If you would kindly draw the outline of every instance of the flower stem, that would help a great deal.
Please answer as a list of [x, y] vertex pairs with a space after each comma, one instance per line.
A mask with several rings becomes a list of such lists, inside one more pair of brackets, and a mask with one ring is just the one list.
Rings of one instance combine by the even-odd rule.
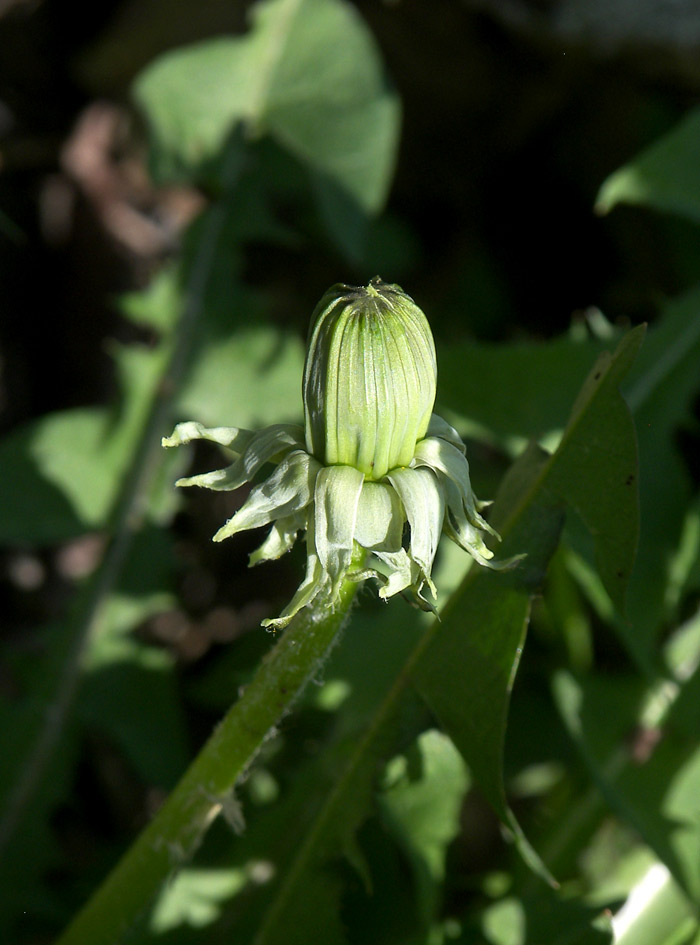
[[332, 612], [309, 607], [299, 613], [261, 664], [253, 679], [213, 733], [156, 816], [59, 939], [56, 945], [114, 945], [122, 940], [150, 904], [164, 881], [193, 854], [208, 828], [223, 808], [235, 785], [263, 743], [322, 664], [337, 639], [348, 615], [357, 585], [345, 580], [337, 605]]

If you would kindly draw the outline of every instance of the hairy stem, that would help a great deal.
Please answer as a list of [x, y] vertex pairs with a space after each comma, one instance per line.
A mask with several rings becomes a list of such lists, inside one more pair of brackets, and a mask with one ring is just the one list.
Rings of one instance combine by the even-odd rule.
[[223, 808], [236, 783], [266, 739], [328, 655], [348, 615], [357, 585], [347, 580], [341, 590], [340, 600], [333, 611], [308, 608], [297, 615], [259, 668], [254, 678], [214, 732], [161, 809], [58, 941], [56, 945], [114, 945], [122, 939], [143, 913], [169, 875], [192, 855], [208, 828]]

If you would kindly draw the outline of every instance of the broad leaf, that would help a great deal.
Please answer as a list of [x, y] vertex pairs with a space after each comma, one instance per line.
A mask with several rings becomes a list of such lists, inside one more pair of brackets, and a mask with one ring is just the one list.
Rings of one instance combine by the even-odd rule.
[[121, 468], [118, 454], [105, 452], [110, 432], [110, 418], [106, 410], [98, 408], [80, 408], [50, 415], [11, 433], [0, 445], [0, 542], [7, 544], [28, 542], [44, 544], [68, 539], [104, 525], [116, 494]]
[[613, 918], [616, 945], [700, 945], [700, 927], [693, 909], [688, 903], [669, 873], [660, 863], [652, 865], [632, 890], [626, 902]]
[[[188, 364], [180, 389], [175, 391], [169, 406], [177, 419], [195, 417], [206, 426], [229, 425], [252, 429], [287, 420], [298, 421], [302, 415], [301, 378], [304, 354], [302, 341], [297, 335], [266, 324], [265, 298], [244, 286], [238, 277], [241, 229], [246, 223], [247, 206], [240, 198], [243, 188], [200, 215], [187, 232], [182, 261], [162, 271], [147, 290], [122, 297], [122, 308], [131, 320], [167, 333], [188, 304], [197, 306], [200, 316], [189, 339]], [[202, 259], [199, 246], [207, 241], [206, 259]]]
[[115, 347], [113, 352], [124, 397], [117, 412], [101, 408], [79, 408], [53, 413], [32, 422], [12, 433], [0, 443], [0, 544], [22, 543], [45, 544], [60, 542], [106, 526], [121, 488], [129, 457], [141, 432], [144, 412], [150, 404], [152, 391], [161, 362], [162, 353], [138, 346]]
[[[639, 663], [650, 665], [657, 635], [664, 618], [668, 584], [692, 492], [691, 477], [678, 448], [677, 432], [690, 421], [692, 400], [700, 388], [700, 291], [694, 290], [664, 305], [660, 319], [649, 329], [645, 343], [624, 387], [629, 406], [635, 418], [640, 454], [639, 491], [643, 512], [638, 557], [628, 593], [629, 625], [618, 619], [615, 625]], [[458, 346], [440, 351], [441, 380], [440, 401], [457, 419], [461, 430], [474, 437], [487, 439], [512, 452], [530, 436], [544, 445], [558, 441], [565, 424], [566, 404], [585, 374], [585, 366], [600, 348], [599, 341], [581, 342], [563, 338], [544, 344], [528, 343], [504, 347], [479, 344]], [[483, 396], [483, 377], [489, 378], [489, 397]], [[613, 502], [613, 495], [602, 495], [603, 502]], [[511, 397], [512, 384], [518, 391], [518, 397]]]
[[632, 572], [639, 536], [638, 465], [636, 436], [630, 410], [619, 391], [619, 385], [630, 369], [644, 337], [644, 326], [629, 333], [620, 343], [614, 357], [606, 351], [601, 355], [578, 396], [551, 470], [549, 485], [577, 512], [593, 538], [596, 565], [607, 591], [620, 612], [624, 612], [625, 591]]
[[648, 660], [653, 652], [665, 617], [665, 600], [672, 561], [681, 540], [681, 535], [694, 487], [688, 468], [678, 448], [677, 433], [690, 420], [693, 401], [700, 389], [700, 290], [696, 289], [665, 305], [660, 321], [651, 329], [626, 387], [627, 398], [635, 417], [639, 440], [640, 462], [640, 497], [643, 509], [639, 555], [630, 588], [629, 615], [633, 622], [633, 629], [628, 636], [629, 646]]
[[[377, 614], [357, 614], [351, 630], [324, 670], [325, 686], [340, 678], [351, 690], [331, 744], [326, 746], [325, 757], [319, 759], [311, 785], [301, 785], [302, 793], [295, 798], [299, 811], [290, 821], [297, 841], [290, 846], [288, 835], [279, 859], [281, 873], [260, 922], [260, 910], [256, 916], [256, 945], [276, 943], [305, 943], [317, 936], [328, 942], [345, 942], [341, 919], [342, 887], [341, 874], [327, 866], [343, 853], [365, 888], [372, 882], [356, 833], [373, 811], [375, 789], [382, 762], [400, 752], [426, 722], [426, 712], [417, 700], [405, 692], [400, 700], [386, 698], [419, 631], [422, 616], [409, 610], [405, 623], [395, 621], [386, 607]], [[368, 660], [368, 653], [379, 637], [386, 643], [382, 657]]]
[[416, 743], [409, 752], [392, 760], [386, 768], [387, 786], [380, 801], [384, 820], [407, 854], [413, 868], [421, 914], [427, 927], [436, 915], [440, 886], [445, 876], [445, 859], [447, 846], [458, 835], [460, 827], [459, 817], [464, 797], [469, 785], [469, 777], [463, 760], [448, 737], [435, 729], [421, 733]]
[[[639, 678], [618, 677], [614, 679], [592, 677], [577, 681], [564, 672], [554, 678], [555, 700], [566, 726], [602, 794], [623, 823], [631, 826], [664, 864], [691, 902], [696, 902], [700, 893], [700, 830], [697, 817], [697, 799], [700, 794], [700, 753], [697, 746], [697, 734], [700, 717], [700, 617], [697, 613], [673, 635], [664, 648], [665, 661], [675, 677], [675, 684], [664, 678], [650, 685]], [[635, 733], [634, 741], [630, 741], [630, 733]]]
[[546, 875], [546, 871], [525, 839], [506, 802], [503, 786], [503, 749], [510, 692], [524, 643], [531, 596], [543, 580], [548, 560], [556, 546], [563, 520], [563, 502], [540, 487], [550, 461], [546, 455], [533, 446], [514, 466], [506, 478], [494, 509], [494, 520], [504, 538], [502, 553], [508, 555], [527, 548], [527, 558], [512, 573], [501, 574], [473, 567], [441, 613], [441, 621], [424, 640], [410, 673], [421, 695], [467, 761], [472, 774], [500, 818], [510, 827], [529, 865]]
[[600, 213], [606, 213], [619, 203], [639, 204], [684, 216], [696, 222], [700, 222], [700, 167], [697, 160], [700, 149], [700, 109], [695, 108], [678, 125], [635, 157], [632, 161], [614, 172], [603, 184], [597, 197], [596, 208]]
[[153, 278], [147, 287], [141, 290], [123, 294], [120, 299], [120, 307], [122, 314], [137, 325], [163, 332], [167, 332], [173, 329], [181, 311], [182, 301], [178, 278], [179, 266], [171, 265], [160, 270]]
[[[697, 820], [697, 798], [700, 792], [700, 754], [695, 736], [698, 711], [694, 708], [693, 736], [687, 733], [689, 706], [696, 707], [700, 678], [686, 684], [688, 695], [678, 701], [666, 718], [651, 726], [647, 718], [651, 697], [639, 684], [592, 679], [580, 683], [564, 673], [555, 678], [555, 695], [560, 712], [607, 802], [623, 821], [633, 826], [666, 866], [693, 902], [700, 893], [700, 869], [697, 852], [700, 847], [700, 833]], [[625, 747], [624, 740], [633, 731], [637, 732], [636, 744]]]
[[497, 444], [516, 456], [531, 438], [546, 446], [560, 436], [566, 424], [570, 407], [589, 371], [592, 362], [605, 346], [598, 340], [579, 341], [566, 336], [545, 343], [522, 342], [506, 345], [473, 342], [438, 346], [439, 382], [437, 413], [444, 408], [454, 419], [463, 434]]
[[[609, 921], [578, 901], [560, 897], [550, 889], [522, 900], [512, 896], [500, 900], [485, 910], [481, 922], [481, 932], [485, 937], [484, 945], [533, 945], [543, 943], [550, 945], [609, 945], [612, 940], [612, 931]], [[481, 943], [484, 939], [476, 936], [473, 940], [466, 936], [466, 942]]]
[[248, 876], [243, 868], [214, 869], [187, 868], [180, 871], [165, 889], [152, 913], [150, 921], [150, 929], [153, 934], [160, 935], [184, 924], [199, 929], [209, 925], [218, 918], [221, 910], [221, 903], [234, 895], [248, 883]]
[[579, 394], [557, 452], [547, 459], [532, 448], [510, 471], [493, 514], [496, 526], [505, 538], [501, 554], [508, 555], [527, 549], [528, 556], [520, 567], [508, 575], [476, 573], [473, 568], [442, 614], [442, 623], [428, 639], [413, 672], [418, 689], [459, 748], [492, 806], [518, 837], [521, 850], [532, 865], [542, 869], [506, 805], [502, 782], [502, 753], [510, 689], [523, 644], [530, 596], [540, 583], [558, 537], [564, 503], [570, 503], [593, 530], [603, 580], [620, 603], [632, 567], [637, 529], [636, 449], [633, 425], [617, 388], [642, 342], [643, 330], [637, 329], [624, 337], [614, 355], [602, 355]]
[[363, 216], [376, 212], [383, 204], [393, 170], [399, 125], [399, 100], [388, 87], [374, 40], [352, 5], [341, 0], [267, 0], [254, 6], [251, 31], [243, 37], [220, 38], [165, 54], [140, 75], [133, 93], [147, 116], [152, 134], [154, 171], [159, 179], [186, 179], [220, 186], [222, 177], [222, 156], [236, 126], [242, 124], [250, 137], [269, 135], [309, 170], [321, 208], [341, 244], [357, 251]]
[[185, 769], [188, 758], [184, 719], [177, 692], [174, 659], [164, 648], [148, 645], [134, 636], [133, 629], [151, 616], [173, 606], [173, 595], [170, 589], [174, 564], [168, 533], [151, 527], [142, 531], [134, 540], [119, 586], [106, 605], [99, 632], [90, 643], [83, 658], [83, 676], [77, 698], [76, 713], [85, 730], [99, 732], [120, 749], [145, 785], [170, 789]]
[[262, 327], [230, 333], [228, 337], [207, 339], [191, 368], [189, 376], [177, 401], [178, 414], [184, 417], [196, 417], [207, 426], [231, 424], [234, 420], [237, 426], [253, 429], [276, 422], [299, 421], [302, 415], [300, 378], [303, 364], [303, 351], [300, 339], [271, 328]]

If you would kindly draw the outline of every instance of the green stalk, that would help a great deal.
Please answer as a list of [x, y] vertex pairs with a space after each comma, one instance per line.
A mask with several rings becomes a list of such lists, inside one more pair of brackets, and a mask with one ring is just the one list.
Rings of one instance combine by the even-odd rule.
[[357, 585], [345, 580], [335, 610], [322, 612], [312, 606], [300, 612], [262, 663], [253, 679], [219, 725], [158, 813], [60, 938], [55, 945], [117, 945], [149, 906], [167, 877], [193, 854], [208, 828], [222, 810], [238, 779], [245, 771], [263, 743], [325, 660], [347, 618]]

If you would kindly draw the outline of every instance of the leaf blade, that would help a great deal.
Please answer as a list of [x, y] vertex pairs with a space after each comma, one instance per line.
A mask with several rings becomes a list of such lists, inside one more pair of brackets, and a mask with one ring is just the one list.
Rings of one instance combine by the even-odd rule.
[[700, 222], [700, 171], [698, 167], [697, 155], [700, 148], [700, 108], [692, 110], [671, 130], [636, 156], [632, 161], [617, 170], [604, 181], [596, 200], [596, 211], [601, 214], [607, 213], [620, 203], [638, 204], [683, 216], [695, 222]]
[[195, 180], [217, 187], [222, 184], [221, 162], [239, 124], [254, 138], [268, 134], [307, 168], [315, 185], [320, 208], [329, 223], [341, 205], [351, 234], [330, 226], [337, 239], [349, 249], [357, 248], [362, 218], [377, 212], [385, 201], [396, 158], [400, 120], [400, 102], [387, 81], [374, 38], [353, 6], [340, 0], [269, 0], [254, 7], [251, 30], [241, 37], [221, 37], [167, 53], [150, 65], [136, 80], [132, 95], [147, 117], [151, 131], [153, 171], [158, 180]]
[[[567, 429], [556, 452], [548, 459], [535, 447], [530, 448], [505, 479], [500, 499], [494, 509], [497, 527], [504, 538], [503, 554], [512, 554], [527, 548], [529, 554], [521, 568], [502, 576], [471, 572], [446, 607], [441, 626], [434, 629], [412, 671], [419, 692], [460, 749], [490, 803], [513, 832], [523, 858], [541, 875], [548, 879], [548, 872], [525, 838], [506, 802], [503, 784], [503, 750], [510, 693], [524, 639], [531, 594], [542, 579], [558, 539], [564, 501], [577, 501], [585, 519], [609, 533], [610, 522], [604, 521], [595, 490], [581, 489], [578, 466], [590, 436], [601, 446], [621, 448], [617, 437], [622, 431], [628, 448], [621, 453], [625, 464], [636, 450], [633, 426], [617, 386], [632, 364], [644, 336], [642, 327], [624, 336], [613, 355], [603, 356], [589, 376], [575, 402]], [[607, 569], [620, 553], [625, 567], [635, 550], [632, 542], [606, 549], [601, 561]], [[460, 668], [470, 664], [478, 666], [485, 685], [470, 685], [465, 699]], [[624, 523], [637, 521], [638, 508], [634, 495], [623, 493], [626, 506], [623, 510]], [[621, 425], [604, 420], [613, 409], [623, 419]], [[503, 525], [498, 519], [507, 511]]]

